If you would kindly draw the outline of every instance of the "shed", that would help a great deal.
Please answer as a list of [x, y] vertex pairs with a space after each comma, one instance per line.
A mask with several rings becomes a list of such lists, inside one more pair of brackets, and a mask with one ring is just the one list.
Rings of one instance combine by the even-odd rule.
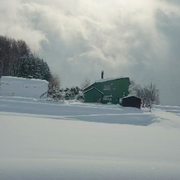
[[128, 96], [123, 98], [122, 99], [122, 106], [125, 107], [135, 107], [140, 109], [141, 107], [141, 99], [135, 96]]

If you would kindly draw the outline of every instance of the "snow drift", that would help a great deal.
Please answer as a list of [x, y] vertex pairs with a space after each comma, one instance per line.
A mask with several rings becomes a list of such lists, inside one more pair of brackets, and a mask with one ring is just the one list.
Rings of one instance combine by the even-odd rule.
[[30, 79], [15, 77], [6, 76], [2, 76], [1, 81], [0, 92], [0, 96], [17, 96], [24, 97], [39, 98], [42, 94], [48, 90], [48, 82], [45, 80], [34, 79]]

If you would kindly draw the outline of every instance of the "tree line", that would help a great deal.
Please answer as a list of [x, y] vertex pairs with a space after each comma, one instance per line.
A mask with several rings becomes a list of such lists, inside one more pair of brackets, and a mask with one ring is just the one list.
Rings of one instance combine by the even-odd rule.
[[22, 77], [26, 78], [31, 77], [38, 79], [42, 79], [45, 80], [50, 81], [51, 77], [51, 72], [49, 67], [47, 63], [37, 55], [33, 54], [28, 46], [25, 41], [21, 40], [17, 40], [3, 36], [0, 35], [0, 78], [3, 76], [11, 76]]

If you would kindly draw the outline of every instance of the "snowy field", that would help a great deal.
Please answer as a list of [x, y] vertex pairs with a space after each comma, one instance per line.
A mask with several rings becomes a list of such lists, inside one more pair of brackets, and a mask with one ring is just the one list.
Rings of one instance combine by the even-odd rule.
[[133, 180], [180, 180], [180, 107], [164, 106], [155, 106], [151, 113], [147, 110], [140, 110], [132, 108], [122, 108], [116, 105], [85, 104], [77, 102], [51, 102], [39, 100], [31, 98], [13, 97], [6, 97], [0, 96], [0, 180]]

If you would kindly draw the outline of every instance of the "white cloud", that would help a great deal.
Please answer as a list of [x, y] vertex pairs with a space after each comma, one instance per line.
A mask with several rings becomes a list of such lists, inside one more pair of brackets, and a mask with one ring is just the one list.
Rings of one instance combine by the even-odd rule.
[[1, 1], [0, 12], [0, 29], [1, 35], [5, 35], [16, 39], [23, 39], [26, 41], [33, 51], [37, 51], [41, 49], [41, 47], [40, 43], [44, 40], [46, 40], [46, 39], [42, 31], [35, 29], [32, 27], [29, 21], [26, 17], [26, 14], [22, 13], [24, 14], [21, 13], [23, 6], [23, 5], [20, 0], [15, 1], [13, 0], [7, 0], [5, 1]]
[[[23, 39], [28, 43], [30, 47], [39, 52], [49, 64], [53, 72], [58, 73], [61, 77], [64, 86], [80, 84], [84, 79], [89, 77], [92, 81], [99, 78], [101, 70], [105, 70], [105, 77], [120, 76], [129, 76], [137, 81], [145, 84], [151, 81], [158, 83], [158, 87], [163, 91], [165, 88], [177, 86], [177, 83], [171, 84], [163, 83], [165, 79], [176, 79], [180, 75], [179, 68], [179, 64], [180, 53], [178, 49], [179, 45], [178, 40], [180, 36], [179, 29], [180, 16], [179, 11], [179, 6], [175, 6], [175, 2], [151, 0], [126, 0], [85, 0], [87, 1], [79, 0], [29, 0], [17, 1], [7, 0], [0, 5], [0, 31], [2, 35], [7, 35], [19, 39]], [[167, 98], [167, 93], [163, 93], [162, 100], [165, 104], [170, 102], [170, 98]], [[175, 102], [177, 98], [175, 96], [171, 103], [178, 104]]]

